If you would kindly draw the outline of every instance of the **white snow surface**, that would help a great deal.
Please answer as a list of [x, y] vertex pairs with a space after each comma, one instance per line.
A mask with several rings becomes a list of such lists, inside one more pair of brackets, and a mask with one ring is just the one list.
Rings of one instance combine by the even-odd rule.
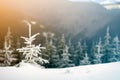
[[15, 67], [0, 67], [0, 80], [120, 80], [120, 62], [115, 62], [117, 63], [100, 64], [96, 65], [82, 66], [70, 68], [56, 69], [42, 69], [38, 67], [34, 66], [30, 64], [24, 64], [24, 67], [17, 68]]

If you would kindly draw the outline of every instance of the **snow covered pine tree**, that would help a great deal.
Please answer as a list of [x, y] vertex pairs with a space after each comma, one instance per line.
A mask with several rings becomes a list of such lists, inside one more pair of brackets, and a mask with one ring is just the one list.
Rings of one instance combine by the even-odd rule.
[[[108, 26], [105, 38], [105, 41], [103, 47], [103, 51], [102, 62], [105, 63], [109, 62], [113, 62], [115, 60], [114, 56], [115, 57], [112, 46], [113, 45], [109, 42], [111, 42], [110, 29]], [[114, 60], [113, 61], [113, 59], [114, 59]]]
[[101, 57], [103, 56], [102, 51], [102, 42], [100, 37], [99, 40], [99, 41], [97, 45], [95, 45], [95, 46], [94, 59], [95, 57], [94, 62], [95, 64], [99, 64], [102, 63]]
[[43, 56], [47, 56], [48, 60], [49, 60], [49, 64], [47, 65], [46, 66], [46, 67], [53, 68], [57, 68], [59, 66], [59, 62], [57, 61], [61, 61], [58, 59], [60, 59], [58, 53], [57, 55], [57, 50], [55, 45], [53, 44], [54, 36], [56, 34], [49, 32], [44, 32], [43, 35], [45, 38], [46, 39], [45, 43], [46, 49], [42, 52], [44, 52]]
[[116, 35], [114, 39], [113, 40], [113, 44], [112, 42], [113, 47], [112, 54], [112, 58], [110, 60], [111, 62], [115, 62], [120, 61], [120, 41], [117, 35]]
[[27, 24], [29, 28], [29, 37], [20, 37], [26, 41], [24, 42], [26, 45], [26, 46], [16, 50], [18, 50], [18, 51], [23, 53], [24, 59], [23, 61], [22, 59], [22, 62], [27, 63], [31, 63], [36, 65], [40, 64], [41, 65], [45, 63], [48, 63], [48, 60], [43, 59], [41, 56], [42, 53], [41, 52], [42, 49], [47, 49], [45, 47], [41, 47], [41, 44], [37, 45], [31, 43], [35, 40], [37, 39], [35, 37], [39, 35], [39, 33], [35, 34], [32, 36], [31, 31], [31, 26], [32, 24], [36, 24], [37, 23], [33, 21], [29, 22], [25, 20], [23, 22]]
[[12, 45], [13, 42], [11, 38], [12, 38], [11, 31], [10, 30], [10, 26], [8, 29], [7, 35], [5, 37], [4, 48], [5, 49], [1, 51], [4, 53], [4, 59], [5, 57], [4, 61], [4, 65], [7, 66], [11, 66], [13, 61], [17, 60], [17, 58], [14, 58], [12, 52], [13, 54], [14, 49], [12, 47], [13, 43]]
[[89, 59], [89, 57], [87, 53], [85, 53], [85, 56], [83, 60], [81, 60], [80, 65], [87, 65], [91, 64], [91, 63]]
[[66, 45], [65, 36], [63, 33], [61, 37], [60, 36], [60, 41], [58, 41], [57, 52], [58, 55], [59, 53], [59, 58], [60, 58], [58, 62], [59, 66], [59, 68], [71, 67], [75, 66], [72, 62], [72, 60], [70, 58], [71, 55], [68, 50], [69, 50], [69, 47]]
[[73, 62], [70, 60], [70, 56], [71, 56], [69, 52], [68, 51], [69, 48], [66, 44], [65, 49], [63, 49], [62, 57], [60, 63], [61, 63], [60, 68], [71, 67], [76, 66], [70, 62]]

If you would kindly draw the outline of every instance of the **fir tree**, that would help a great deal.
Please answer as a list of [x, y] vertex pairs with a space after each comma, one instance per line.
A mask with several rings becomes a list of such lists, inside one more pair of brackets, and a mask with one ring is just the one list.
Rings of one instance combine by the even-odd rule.
[[110, 41], [111, 37], [109, 31], [110, 30], [108, 26], [107, 29], [107, 30], [105, 38], [105, 46], [109, 46], [110, 45]]
[[52, 68], [58, 68], [60, 65], [60, 59], [59, 54], [58, 54], [55, 46], [51, 46], [50, 51], [52, 53], [49, 59], [49, 67]]
[[117, 36], [113, 39], [113, 43], [115, 50], [116, 54], [119, 54], [120, 53], [119, 49], [120, 51], [119, 47], [119, 43], [120, 43], [118, 36], [116, 35]]
[[54, 33], [48, 32], [44, 32], [43, 35], [44, 36], [46, 40], [45, 43], [46, 49], [42, 52], [44, 52], [43, 56], [47, 57], [49, 61], [49, 64], [45, 66], [51, 68], [56, 68], [60, 65], [59, 60], [60, 62], [59, 58], [59, 54], [57, 54], [56, 48], [54, 44], [53, 43]]
[[51, 54], [52, 54], [51, 50], [53, 47], [53, 41], [54, 33], [48, 32], [44, 32], [43, 35], [45, 38], [45, 43], [46, 49], [42, 52], [44, 52], [43, 56], [49, 59], [50, 59]]
[[80, 61], [83, 60], [84, 56], [83, 46], [82, 45], [80, 41], [79, 41], [74, 54], [73, 57], [74, 55], [75, 62], [73, 62], [77, 65], [76, 66], [80, 65]]
[[96, 47], [97, 43], [94, 41], [92, 41], [91, 50], [90, 49], [91, 55], [91, 64], [95, 64], [95, 58], [96, 60], [95, 56], [96, 52]]
[[69, 52], [68, 53], [69, 48], [66, 44], [64, 51], [63, 49], [62, 57], [60, 62], [61, 64], [60, 63], [60, 68], [69, 67], [73, 67], [75, 65], [71, 63], [73, 61], [70, 60], [70, 56], [71, 56]]
[[59, 40], [57, 48], [57, 54], [59, 54], [59, 60], [61, 60], [57, 62], [60, 62], [59, 68], [60, 66], [60, 68], [65, 67], [70, 67], [75, 65], [73, 63], [72, 65], [72, 60], [70, 60], [70, 56], [71, 56], [69, 52], [69, 48], [66, 44], [65, 37], [63, 33], [61, 37]]
[[75, 49], [71, 42], [71, 39], [69, 39], [68, 45], [69, 49], [70, 50], [68, 50], [71, 56], [70, 57], [70, 61], [71, 59], [72, 63], [76, 64], [76, 56]]
[[116, 36], [113, 40], [113, 45], [112, 56], [110, 60], [111, 62], [115, 62], [120, 60], [120, 47], [119, 43], [120, 43], [118, 36]]
[[15, 53], [18, 55], [16, 57], [18, 58], [18, 62], [21, 62], [23, 58], [22, 54], [20, 53], [18, 53], [20, 52], [16, 50], [18, 49], [22, 46], [21, 45], [19, 38], [18, 38], [16, 42], [16, 48]]
[[87, 49], [88, 51], [86, 42], [87, 41], [83, 42], [82, 49], [83, 49], [83, 53], [84, 55], [87, 51]]
[[105, 38], [105, 41], [103, 47], [103, 54], [102, 61], [103, 63], [110, 62], [112, 61], [110, 60], [112, 56], [112, 50], [110, 42], [111, 37], [109, 32], [109, 28], [108, 26]]
[[89, 61], [89, 59], [88, 54], [86, 52], [85, 55], [83, 59], [82, 61], [81, 59], [80, 65], [88, 65], [92, 63]]
[[102, 51], [102, 43], [101, 38], [99, 38], [99, 42], [98, 43], [95, 47], [96, 51], [95, 49], [94, 58], [95, 56], [94, 62], [95, 64], [99, 64], [102, 63], [101, 57], [103, 56]]
[[64, 34], [63, 33], [60, 39], [59, 38], [57, 49], [57, 53], [58, 53], [60, 58], [62, 58], [63, 50], [64, 50], [66, 45], [65, 38]]
[[31, 43], [35, 40], [37, 39], [35, 37], [39, 35], [39, 33], [35, 34], [32, 36], [31, 32], [31, 28], [32, 26], [30, 25], [37, 23], [32, 21], [30, 22], [29, 22], [25, 20], [22, 22], [24, 22], [28, 25], [29, 29], [29, 37], [20, 37], [26, 41], [24, 42], [26, 45], [26, 46], [16, 50], [18, 50], [18, 51], [23, 53], [24, 58], [25, 59], [21, 61], [28, 63], [36, 64], [40, 63], [41, 66], [43, 63], [48, 63], [48, 60], [43, 59], [41, 56], [42, 55], [41, 50], [44, 49], [45, 49], [45, 47], [41, 47], [41, 44], [37, 45]]
[[13, 51], [14, 51], [12, 46], [13, 44], [12, 37], [10, 29], [10, 26], [8, 29], [7, 35], [5, 37], [4, 46], [4, 50], [2, 51], [4, 54], [4, 65], [7, 66], [11, 66], [13, 61], [17, 60], [17, 59], [13, 57]]

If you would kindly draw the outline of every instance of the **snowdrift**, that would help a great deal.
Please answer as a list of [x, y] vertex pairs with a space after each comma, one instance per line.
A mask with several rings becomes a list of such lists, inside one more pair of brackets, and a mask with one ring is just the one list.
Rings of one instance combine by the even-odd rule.
[[[96, 65], [82, 66], [70, 68], [58, 69], [42, 69], [38, 67], [32, 65], [32, 66], [29, 64], [24, 64], [24, 67], [17, 68], [15, 67], [1, 67], [0, 70], [0, 80], [120, 80], [120, 62], [115, 62], [117, 63], [100, 64]], [[26, 65], [28, 66], [25, 66]]]

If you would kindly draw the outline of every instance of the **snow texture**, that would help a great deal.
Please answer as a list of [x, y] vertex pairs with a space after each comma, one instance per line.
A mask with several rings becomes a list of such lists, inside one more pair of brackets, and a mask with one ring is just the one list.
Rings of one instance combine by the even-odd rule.
[[1, 67], [0, 70], [0, 76], [1, 74], [0, 80], [120, 80], [120, 75], [119, 77], [120, 71], [120, 62], [115, 62], [117, 63], [100, 64], [96, 65], [83, 66], [70, 68], [56, 69], [42, 69], [38, 67], [34, 66], [30, 64], [25, 64], [24, 63], [25, 67], [18, 68], [14, 67]]

